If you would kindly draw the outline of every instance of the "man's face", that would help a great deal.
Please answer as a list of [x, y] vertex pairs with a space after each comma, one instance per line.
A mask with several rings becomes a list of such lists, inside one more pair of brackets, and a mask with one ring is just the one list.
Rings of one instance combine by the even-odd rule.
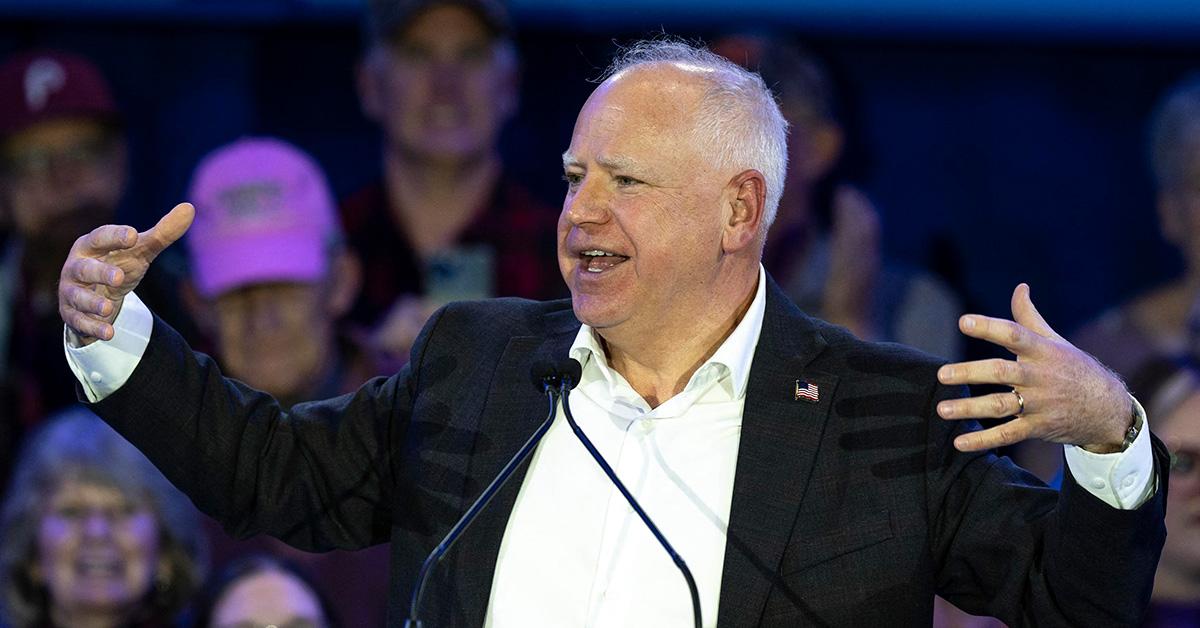
[[702, 91], [697, 78], [673, 66], [642, 68], [602, 84], [587, 101], [578, 118], [564, 164], [568, 187], [558, 225], [558, 253], [560, 270], [572, 294], [574, 310], [580, 320], [603, 331], [644, 335], [705, 310], [721, 256], [723, 180], [691, 132]]
[[0, 150], [0, 186], [17, 232], [28, 241], [54, 248], [72, 243], [79, 235], [111, 220], [124, 190], [126, 171], [124, 144], [109, 128], [96, 121], [83, 119], [61, 119], [39, 123], [9, 138]]
[[219, 356], [230, 376], [285, 400], [307, 398], [331, 359], [333, 320], [325, 306], [324, 291], [319, 283], [257, 283], [220, 294], [215, 302]]
[[368, 59], [366, 67], [368, 86], [364, 88], [364, 107], [369, 115], [384, 127], [388, 143], [408, 154], [431, 160], [457, 161], [478, 158], [494, 149], [502, 125], [515, 111], [515, 61], [509, 48], [494, 39], [477, 15], [469, 9], [452, 4], [433, 7], [420, 13], [406, 29], [393, 40], [377, 48]]

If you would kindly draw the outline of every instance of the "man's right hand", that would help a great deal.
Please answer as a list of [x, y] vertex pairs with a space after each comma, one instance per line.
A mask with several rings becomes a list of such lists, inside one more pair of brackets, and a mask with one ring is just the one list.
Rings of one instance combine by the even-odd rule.
[[63, 267], [58, 287], [59, 312], [64, 323], [77, 334], [85, 345], [97, 339], [110, 340], [114, 335], [113, 323], [119, 312], [125, 296], [136, 288], [157, 256], [185, 233], [192, 223], [195, 213], [194, 207], [188, 203], [178, 204], [152, 228], [139, 234], [130, 226], [104, 225], [76, 240]]

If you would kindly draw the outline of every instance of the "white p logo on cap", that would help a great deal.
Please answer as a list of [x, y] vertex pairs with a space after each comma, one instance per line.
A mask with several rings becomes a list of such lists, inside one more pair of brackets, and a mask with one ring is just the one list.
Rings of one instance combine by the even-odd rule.
[[51, 58], [39, 58], [30, 63], [26, 71], [24, 79], [24, 87], [26, 104], [30, 111], [36, 112], [44, 108], [51, 95], [64, 87], [66, 82], [66, 73], [61, 64]]

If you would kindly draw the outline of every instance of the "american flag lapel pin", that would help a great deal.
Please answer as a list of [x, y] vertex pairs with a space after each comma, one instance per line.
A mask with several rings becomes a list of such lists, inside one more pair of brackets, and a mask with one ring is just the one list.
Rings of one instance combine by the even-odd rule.
[[795, 400], [799, 401], [802, 400], [811, 403], [819, 403], [819, 389], [818, 384], [798, 379], [795, 383]]

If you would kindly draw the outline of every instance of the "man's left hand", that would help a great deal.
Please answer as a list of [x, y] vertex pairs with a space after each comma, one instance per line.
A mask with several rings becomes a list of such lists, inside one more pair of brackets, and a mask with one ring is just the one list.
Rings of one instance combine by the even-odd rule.
[[1048, 325], [1033, 305], [1028, 284], [1021, 283], [1014, 291], [1011, 302], [1014, 321], [969, 314], [960, 317], [959, 325], [963, 334], [1005, 347], [1016, 356], [1016, 360], [992, 359], [944, 365], [938, 372], [939, 381], [947, 385], [992, 384], [1013, 387], [1012, 391], [939, 402], [937, 410], [941, 418], [952, 420], [1015, 417], [998, 426], [958, 436], [953, 444], [961, 451], [976, 451], [1009, 445], [1029, 439], [1074, 444], [1096, 453], [1109, 453], [1121, 450], [1132, 415], [1132, 402], [1122, 381], [1092, 357], [1067, 342]]

